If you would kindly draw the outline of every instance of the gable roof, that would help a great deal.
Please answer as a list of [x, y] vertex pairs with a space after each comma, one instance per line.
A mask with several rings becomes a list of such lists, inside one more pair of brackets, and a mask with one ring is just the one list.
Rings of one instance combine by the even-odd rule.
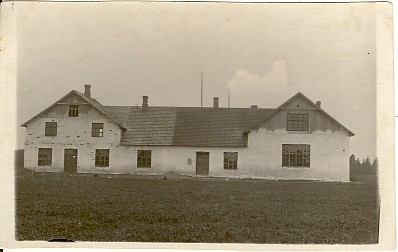
[[150, 106], [147, 111], [142, 111], [141, 106], [104, 106], [105, 110], [114, 117], [118, 117], [120, 121], [124, 122], [127, 130], [122, 132], [121, 145], [154, 146], [185, 146], [208, 147], [243, 147], [247, 145], [244, 133], [261, 121], [275, 109], [243, 108], [216, 108], [184, 107], [162, 107]]
[[300, 91], [293, 96], [275, 109], [273, 113], [269, 114], [266, 118], [250, 130], [255, 129], [256, 129], [262, 124], [282, 109], [293, 100], [298, 97], [300, 96], [301, 97], [308, 102], [316, 109], [331, 120], [336, 123], [347, 131], [350, 137], [356, 135], [335, 119], [325, 111], [321, 108], [319, 107], [311, 100], [303, 94]]
[[299, 92], [275, 109], [253, 108], [239, 108], [185, 107], [166, 107], [150, 106], [147, 110], [143, 111], [141, 106], [105, 106], [96, 100], [81, 93], [74, 89], [47, 108], [20, 126], [26, 127], [28, 123], [47, 111], [53, 108], [56, 104], [70, 95], [75, 94], [93, 107], [106, 117], [110, 119], [118, 125], [122, 130], [120, 144], [130, 146], [181, 146], [204, 147], [243, 147], [247, 146], [247, 133], [257, 128], [296, 98], [300, 96], [315, 108], [331, 120], [347, 130], [349, 136], [353, 136], [354, 134], [304, 95]]
[[38, 117], [42, 114], [50, 110], [55, 106], [61, 101], [67, 97], [73, 94], [77, 95], [79, 97], [88, 103], [92, 106], [98, 111], [105, 116], [113, 121], [120, 127], [125, 130], [125, 128], [122, 123], [121, 123], [110, 115], [104, 110], [103, 105], [96, 100], [92, 98], [90, 98], [79, 92], [75, 90], [72, 90], [45, 109], [27, 121], [20, 126], [22, 127], [26, 127], [30, 122]]

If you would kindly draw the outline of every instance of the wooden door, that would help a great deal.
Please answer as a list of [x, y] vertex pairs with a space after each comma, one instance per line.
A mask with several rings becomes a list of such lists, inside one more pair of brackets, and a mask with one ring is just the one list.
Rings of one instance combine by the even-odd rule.
[[76, 149], [65, 149], [64, 152], [64, 172], [72, 173], [76, 173], [77, 171], [77, 162], [78, 150]]
[[197, 152], [196, 155], [196, 175], [208, 175], [209, 173], [209, 152]]

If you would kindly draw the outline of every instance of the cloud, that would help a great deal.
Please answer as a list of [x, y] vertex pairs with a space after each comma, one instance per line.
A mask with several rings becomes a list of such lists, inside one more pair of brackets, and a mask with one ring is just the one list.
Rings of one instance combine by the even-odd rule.
[[288, 81], [287, 64], [285, 60], [278, 60], [273, 62], [272, 67], [270, 71], [266, 72], [261, 76], [254, 74], [244, 70], [238, 70], [235, 74], [234, 78], [229, 81], [227, 85], [231, 88], [248, 88], [253, 89], [274, 86], [283, 87], [287, 87]]
[[259, 75], [243, 70], [237, 70], [232, 79], [227, 82], [227, 86], [230, 90], [231, 94], [231, 107], [237, 107], [241, 106], [246, 107], [252, 104], [256, 104], [260, 106], [266, 106], [275, 105], [275, 103], [281, 103], [281, 99], [287, 95], [284, 94], [288, 93], [289, 78], [288, 73], [288, 66], [286, 61], [282, 59], [273, 62], [271, 69]]

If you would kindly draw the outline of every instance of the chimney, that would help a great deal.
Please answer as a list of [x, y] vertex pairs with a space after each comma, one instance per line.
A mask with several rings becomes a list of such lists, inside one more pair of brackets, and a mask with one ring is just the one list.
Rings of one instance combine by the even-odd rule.
[[258, 106], [256, 105], [251, 105], [251, 108], [254, 109], [258, 108]]
[[148, 96], [143, 96], [142, 111], [144, 111], [148, 110]]
[[85, 89], [84, 94], [86, 97], [91, 98], [91, 85], [84, 85]]
[[316, 101], [316, 107], [321, 108], [321, 101]]
[[218, 97], [214, 97], [214, 103], [213, 107], [215, 108], [219, 108], [219, 98]]

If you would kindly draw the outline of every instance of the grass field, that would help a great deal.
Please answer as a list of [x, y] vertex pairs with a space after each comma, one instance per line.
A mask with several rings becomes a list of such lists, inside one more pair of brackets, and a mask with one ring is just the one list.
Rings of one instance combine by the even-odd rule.
[[274, 243], [361, 244], [378, 243], [378, 218], [376, 198], [377, 186], [365, 184], [293, 181], [276, 181], [241, 179], [221, 179], [178, 177], [168, 177], [165, 181], [163, 177], [125, 176], [107, 176], [52, 174], [31, 173], [26, 171], [17, 175], [16, 212], [16, 240], [47, 240], [59, 238], [83, 241], [136, 241], [147, 242]]

